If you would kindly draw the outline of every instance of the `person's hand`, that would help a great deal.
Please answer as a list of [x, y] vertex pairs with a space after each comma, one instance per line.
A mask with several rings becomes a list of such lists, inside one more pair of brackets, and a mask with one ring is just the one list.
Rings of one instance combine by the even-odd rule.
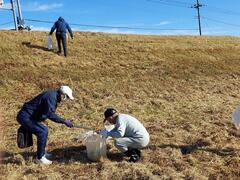
[[107, 138], [108, 136], [108, 131], [105, 129], [102, 130], [98, 133], [103, 136], [101, 137]]
[[64, 123], [66, 126], [72, 128], [73, 126], [73, 124], [71, 120], [65, 120]]

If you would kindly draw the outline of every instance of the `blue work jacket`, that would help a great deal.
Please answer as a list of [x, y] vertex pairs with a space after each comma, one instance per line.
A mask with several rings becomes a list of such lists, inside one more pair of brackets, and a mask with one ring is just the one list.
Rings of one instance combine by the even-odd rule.
[[58, 92], [55, 90], [49, 90], [40, 94], [31, 100], [27, 102], [23, 105], [22, 110], [23, 111], [27, 112], [29, 116], [33, 119], [40, 122], [49, 119], [55, 122], [59, 123], [63, 123], [65, 119], [62, 118], [55, 113], [58, 103]]

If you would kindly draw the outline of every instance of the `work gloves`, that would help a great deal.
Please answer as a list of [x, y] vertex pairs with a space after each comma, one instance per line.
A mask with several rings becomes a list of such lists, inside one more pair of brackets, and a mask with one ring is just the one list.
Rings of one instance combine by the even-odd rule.
[[108, 137], [108, 133], [110, 133], [105, 129], [102, 130], [98, 133], [103, 136], [101, 137], [107, 138]]
[[64, 120], [64, 122], [63, 122], [67, 127], [72, 128], [73, 126], [73, 124], [71, 120]]

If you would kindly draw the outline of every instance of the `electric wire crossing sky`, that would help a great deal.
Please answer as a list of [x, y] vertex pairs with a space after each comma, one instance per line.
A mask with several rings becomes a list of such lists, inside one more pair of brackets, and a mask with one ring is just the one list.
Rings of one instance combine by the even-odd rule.
[[116, 33], [139, 34], [162, 35], [226, 35], [239, 36], [240, 24], [234, 19], [239, 19], [240, 13], [238, 7], [240, 7], [240, 3], [233, 0], [222, 0], [220, 4], [218, 0], [193, 0], [189, 1], [183, 0], [124, 0], [120, 1], [108, 0], [91, 0], [87, 1], [61, 0], [60, 2], [56, 0], [49, 1], [45, 0], [38, 1], [18, 0], [0, 0], [0, 29], [33, 30], [49, 31], [52, 25], [59, 16], [64, 17], [73, 28], [74, 31], [84, 31], [105, 32]]

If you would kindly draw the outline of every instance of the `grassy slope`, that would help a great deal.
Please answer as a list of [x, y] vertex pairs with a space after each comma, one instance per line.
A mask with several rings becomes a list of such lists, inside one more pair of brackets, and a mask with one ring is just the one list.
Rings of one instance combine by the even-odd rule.
[[[190, 37], [117, 35], [94, 33], [75, 33], [75, 39], [73, 43], [69, 43], [69, 58], [66, 59], [44, 49], [46, 33], [40, 32], [12, 32], [0, 31], [0, 102], [4, 111], [4, 134], [0, 147], [6, 153], [0, 171], [4, 179], [18, 179], [23, 176], [28, 179], [41, 178], [45, 179], [74, 178], [110, 179], [143, 178], [149, 179], [160, 178], [214, 178], [236, 178], [240, 176], [239, 140], [239, 133], [235, 131], [230, 122], [230, 115], [240, 100], [240, 39], [231, 37]], [[144, 158], [141, 163], [131, 164], [122, 159], [110, 141], [109, 159], [99, 163], [90, 163], [86, 158], [84, 143], [76, 143], [71, 137], [84, 131], [80, 130], [70, 130], [63, 126], [48, 121], [49, 133], [48, 150], [54, 152], [56, 156], [54, 165], [46, 168], [33, 163], [32, 155], [36, 148], [25, 150], [18, 150], [15, 142], [18, 125], [15, 120], [16, 114], [24, 101], [48, 88], [54, 88], [61, 84], [67, 84], [74, 88], [75, 102], [61, 105], [58, 109], [58, 113], [72, 119], [78, 124], [84, 124], [98, 129], [102, 127], [103, 111], [107, 105], [114, 106], [123, 112], [132, 114], [141, 120], [147, 128], [151, 135], [151, 144], [144, 152]]]

